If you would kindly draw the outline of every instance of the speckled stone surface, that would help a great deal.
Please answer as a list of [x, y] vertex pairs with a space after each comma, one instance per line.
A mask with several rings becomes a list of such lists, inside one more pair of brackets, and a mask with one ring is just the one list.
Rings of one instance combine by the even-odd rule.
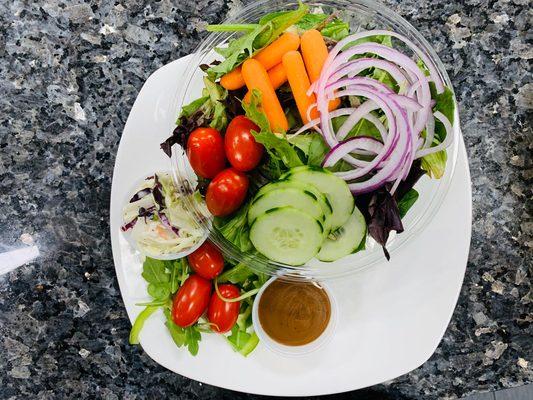
[[[38, 1], [1, 0], [0, 9], [0, 252], [36, 244], [41, 255], [33, 262], [0, 278], [0, 399], [25, 399], [34, 394], [40, 399], [77, 398], [126, 399], [162, 398], [191, 399], [217, 398], [242, 399], [254, 397], [202, 385], [169, 372], [149, 359], [140, 348], [127, 345], [129, 325], [115, 278], [108, 231], [110, 185], [115, 153], [129, 110], [145, 79], [157, 68], [191, 51], [203, 36], [201, 26], [206, 22], [219, 22], [234, 4], [219, 0], [172, 1], [116, 0], [71, 1], [59, 0]], [[389, 383], [345, 396], [341, 398], [454, 398], [473, 393], [516, 386], [533, 381], [531, 290], [533, 227], [531, 213], [533, 85], [529, 68], [533, 54], [531, 30], [532, 11], [528, 9], [528, 0], [388, 1], [389, 5], [413, 23], [430, 40], [445, 63], [456, 90], [473, 181], [473, 236], [466, 278], [452, 321], [437, 351], [424, 366]]]

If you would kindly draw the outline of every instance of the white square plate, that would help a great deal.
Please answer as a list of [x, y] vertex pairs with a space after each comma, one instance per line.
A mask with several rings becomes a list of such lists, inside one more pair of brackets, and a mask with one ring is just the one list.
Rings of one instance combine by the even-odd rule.
[[[417, 236], [394, 253], [391, 261], [378, 264], [351, 277], [330, 283], [339, 303], [339, 324], [333, 340], [318, 352], [299, 358], [284, 358], [269, 351], [261, 343], [247, 359], [235, 353], [220, 336], [204, 333], [198, 356], [193, 357], [185, 350], [176, 348], [164, 325], [162, 313], [150, 318], [140, 336], [142, 347], [153, 360], [176, 373], [208, 384], [239, 391], [266, 395], [303, 396], [338, 393], [370, 386], [402, 375], [420, 366], [432, 355], [441, 339], [451, 318], [458, 297], [466, 266], [471, 234], [471, 184], [464, 143], [461, 143], [456, 169], [451, 186], [442, 206], [429, 225]], [[168, 135], [169, 121], [175, 120], [177, 111], [169, 112], [174, 94], [181, 82], [188, 57], [184, 57], [161, 68], [149, 77], [135, 101], [123, 132], [116, 159], [111, 196], [111, 237], [115, 266], [121, 292], [131, 322], [142, 309], [134, 304], [146, 300], [146, 286], [141, 276], [142, 266], [140, 255], [130, 247], [120, 230], [122, 208], [133, 182], [158, 170], [168, 170], [171, 164], [158, 146]]]

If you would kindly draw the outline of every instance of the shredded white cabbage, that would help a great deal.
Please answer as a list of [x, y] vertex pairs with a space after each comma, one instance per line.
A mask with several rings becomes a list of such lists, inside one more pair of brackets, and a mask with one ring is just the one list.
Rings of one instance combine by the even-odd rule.
[[[157, 203], [152, 192], [155, 184], [155, 178], [144, 180], [137, 189], [136, 193], [145, 189], [150, 189], [150, 192], [136, 201], [125, 205], [123, 211], [123, 219], [125, 226], [134, 220], [137, 221], [128, 230], [140, 251], [148, 255], [158, 255], [165, 256], [179, 253], [197, 244], [203, 237], [203, 230], [187, 210], [185, 202], [175, 185], [170, 175], [166, 173], [157, 173], [157, 178], [161, 185], [161, 193], [164, 200], [164, 207]], [[202, 197], [192, 193], [190, 200], [203, 203]], [[165, 224], [161, 219], [165, 217], [169, 222]]]

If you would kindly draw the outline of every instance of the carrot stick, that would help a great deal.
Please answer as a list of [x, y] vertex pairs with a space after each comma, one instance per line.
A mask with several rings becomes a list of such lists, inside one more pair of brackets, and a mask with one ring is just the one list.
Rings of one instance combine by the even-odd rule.
[[[287, 76], [283, 67], [282, 63], [279, 63], [268, 71], [268, 76], [274, 90], [278, 89], [281, 86], [287, 81]], [[244, 97], [243, 100], [245, 103], [249, 103], [251, 97], [251, 93], [249, 90]]]
[[262, 96], [262, 100], [261, 105], [268, 119], [273, 132], [288, 131], [288, 123], [283, 110], [270, 81], [266, 70], [260, 62], [254, 59], [249, 59], [244, 62], [242, 66], [242, 75], [249, 91], [256, 89], [260, 91]]
[[[313, 29], [305, 32], [301, 38], [301, 52], [309, 78], [312, 83], [319, 79], [321, 71], [328, 55], [328, 50], [322, 35], [318, 30]], [[340, 103], [340, 99], [334, 99], [329, 102], [328, 107], [330, 111], [338, 107]]]
[[[307, 96], [307, 92], [310, 86], [310, 82], [304, 64], [302, 57], [298, 51], [290, 51], [285, 54], [282, 59], [282, 62], [286, 72], [288, 81], [289, 83], [301, 117], [304, 124], [308, 123], [309, 119], [307, 116], [309, 107], [316, 102], [316, 98], [314, 94]], [[319, 117], [319, 114], [315, 106], [310, 113], [310, 118], [314, 119]]]
[[[296, 50], [300, 44], [300, 39], [298, 35], [290, 32], [286, 32], [269, 45], [256, 54], [253, 58], [260, 62], [267, 71], [281, 62], [282, 57], [287, 51]], [[241, 67], [240, 66], [221, 77], [220, 83], [226, 90], [235, 90], [243, 87], [245, 83], [242, 77]]]
[[240, 88], [244, 86], [245, 84], [241, 71], [241, 66], [235, 67], [235, 69], [221, 77], [220, 82], [221, 86], [228, 90], [235, 90]]

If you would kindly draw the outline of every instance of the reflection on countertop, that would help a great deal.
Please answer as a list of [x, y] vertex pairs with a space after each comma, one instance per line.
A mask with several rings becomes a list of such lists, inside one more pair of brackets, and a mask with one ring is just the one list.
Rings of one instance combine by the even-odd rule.
[[[0, 276], [0, 369], [0, 398], [26, 398], [31, 394], [41, 398], [145, 398], [173, 396], [182, 399], [205, 398], [253, 398], [243, 394], [233, 394], [177, 376], [152, 362], [142, 349], [127, 345], [129, 325], [115, 278], [108, 231], [110, 185], [115, 154], [129, 110], [144, 81], [157, 68], [190, 52], [204, 35], [200, 30], [205, 23], [218, 23], [237, 2], [222, 0], [176, 1], [103, 1], [78, 4], [65, 0], [4, 3], [0, 7], [0, 19], [5, 29], [0, 41], [0, 86], [3, 92], [0, 105], [0, 270], [15, 269]], [[414, 24], [434, 46], [446, 66], [456, 89], [473, 182], [474, 218], [472, 244], [464, 286], [451, 323], [437, 351], [426, 364], [407, 375], [372, 389], [383, 398], [453, 398], [476, 392], [516, 386], [533, 381], [531, 345], [531, 272], [532, 222], [525, 202], [532, 197], [531, 133], [532, 85], [528, 67], [533, 54], [526, 36], [531, 27], [527, 0], [405, 1], [387, 3]], [[30, 257], [36, 257], [31, 263], [16, 266]], [[146, 384], [149, 373], [157, 384]]]

